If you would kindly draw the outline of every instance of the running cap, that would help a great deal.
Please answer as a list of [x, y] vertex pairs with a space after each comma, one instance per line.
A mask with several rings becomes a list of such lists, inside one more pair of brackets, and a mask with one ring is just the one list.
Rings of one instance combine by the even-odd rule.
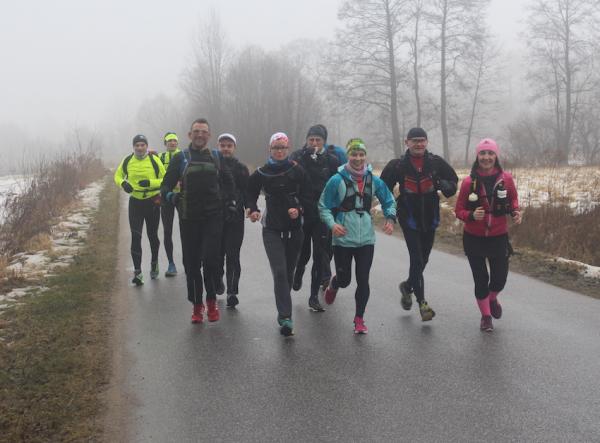
[[269, 143], [269, 147], [273, 146], [275, 142], [280, 141], [284, 141], [288, 147], [289, 145], [289, 138], [285, 133], [281, 132], [275, 132], [271, 137]]
[[229, 133], [223, 133], [218, 136], [217, 141], [220, 142], [223, 140], [231, 140], [237, 147], [237, 142], [235, 136]]
[[498, 158], [499, 156], [499, 148], [497, 144], [493, 139], [489, 138], [483, 138], [478, 144], [476, 148], [476, 154], [478, 155], [481, 151], [486, 150], [491, 151], [495, 153]]
[[362, 150], [366, 155], [367, 151], [366, 146], [364, 142], [361, 138], [353, 138], [348, 141], [346, 146], [347, 150], [347, 154], [349, 154], [353, 151], [358, 150]]
[[141, 134], [137, 134], [133, 139], [133, 144], [135, 147], [136, 143], [142, 142], [148, 145], [148, 142], [147, 137]]
[[425, 130], [419, 127], [414, 127], [409, 130], [407, 134], [406, 139], [408, 140], [416, 138], [423, 138], [427, 139], [427, 134]]

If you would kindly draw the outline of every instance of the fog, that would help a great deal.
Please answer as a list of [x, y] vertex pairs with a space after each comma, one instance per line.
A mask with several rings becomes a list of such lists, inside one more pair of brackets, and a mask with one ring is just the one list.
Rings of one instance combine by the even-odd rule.
[[[63, 148], [72, 142], [73, 131], [102, 138], [104, 152], [114, 154], [129, 149], [131, 136], [136, 132], [148, 131], [147, 125], [139, 124], [140, 104], [161, 95], [181, 106], [182, 114], [176, 128], [154, 128], [157, 135], [168, 129], [185, 130], [191, 117], [182, 86], [182, 72], [192, 64], [194, 39], [212, 10], [217, 14], [230, 46], [239, 52], [252, 44], [274, 53], [300, 38], [317, 42], [330, 42], [336, 38], [336, 30], [345, 29], [337, 14], [343, 1], [327, 0], [304, 0], [300, 2], [276, 0], [222, 0], [213, 2], [185, 0], [149, 2], [141, 1], [92, 0], [88, 1], [65, 0], [43, 1], [22, 0], [18, 2], [3, 2], [0, 8], [0, 56], [4, 63], [0, 75], [0, 148], [3, 155], [42, 151], [48, 146]], [[511, 73], [510, 81], [520, 82], [523, 48], [519, 34], [524, 28], [526, 0], [491, 0], [487, 13], [486, 24], [506, 59], [514, 61], [502, 66]], [[354, 123], [350, 120], [331, 124], [339, 128], [334, 134], [341, 138], [349, 134]], [[312, 121], [330, 116], [327, 112], [319, 112]], [[161, 139], [151, 140], [151, 144], [161, 148]], [[511, 92], [520, 98], [519, 85]], [[281, 56], [281, 63], [287, 63], [285, 52]], [[514, 117], [503, 114], [502, 121]], [[317, 49], [326, 44], [316, 43]], [[313, 59], [306, 63], [320, 63]]]

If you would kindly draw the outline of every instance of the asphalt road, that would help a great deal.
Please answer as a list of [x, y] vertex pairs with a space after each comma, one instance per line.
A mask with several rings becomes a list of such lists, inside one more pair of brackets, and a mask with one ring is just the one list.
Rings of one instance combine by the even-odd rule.
[[[600, 301], [510, 273], [507, 287], [500, 297], [505, 316], [496, 322], [493, 334], [479, 331], [479, 312], [474, 300], [470, 271], [464, 258], [433, 251], [426, 274], [426, 298], [438, 314], [432, 322], [422, 323], [415, 307], [409, 312], [401, 310], [397, 285], [408, 273], [408, 260], [403, 240], [379, 234], [371, 276], [371, 297], [364, 317], [370, 333], [364, 336], [353, 335], [354, 285], [339, 292], [336, 302], [323, 313], [311, 313], [307, 307], [309, 283], [306, 276], [302, 290], [293, 294], [296, 336], [285, 340], [278, 332], [271, 276], [260, 233], [260, 225], [247, 223], [242, 255], [242, 272], [239, 309], [228, 310], [220, 296], [221, 318], [220, 322], [190, 325], [191, 306], [188, 302], [178, 239], [175, 247], [180, 276], [149, 280], [149, 246], [144, 239], [144, 268], [146, 284], [140, 288], [129, 286], [132, 270], [125, 200], [122, 205], [119, 260], [120, 302], [125, 308], [117, 318], [123, 337], [117, 353], [124, 358], [118, 389], [127, 426], [120, 430], [119, 440], [144, 442], [243, 441], [410, 441], [534, 441], [545, 442], [600, 441]], [[161, 248], [161, 272], [166, 269], [166, 258]]]

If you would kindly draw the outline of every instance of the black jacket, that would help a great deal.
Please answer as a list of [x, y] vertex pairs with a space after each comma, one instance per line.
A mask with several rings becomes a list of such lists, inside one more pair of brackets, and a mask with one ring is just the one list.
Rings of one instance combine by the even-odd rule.
[[[171, 160], [161, 185], [161, 192], [163, 199], [181, 181], [181, 192], [178, 207], [181, 218], [185, 220], [201, 220], [209, 217], [222, 216], [224, 206], [235, 199], [235, 187], [233, 175], [225, 163], [217, 159], [215, 155], [208, 149], [198, 150], [189, 148], [184, 151], [177, 153]], [[186, 169], [186, 151], [188, 150], [191, 162]], [[192, 174], [191, 164], [199, 165], [196, 172]]]
[[392, 192], [397, 182], [399, 186], [399, 194], [396, 200], [398, 220], [402, 227], [424, 232], [437, 229], [440, 219], [438, 189], [446, 197], [450, 197], [456, 193], [457, 189], [458, 178], [453, 168], [441, 157], [426, 151], [425, 153], [422, 173], [418, 172], [410, 161], [410, 155], [408, 151], [400, 158], [391, 160], [385, 167], [380, 176]]
[[249, 176], [249, 171], [247, 166], [234, 157], [222, 157], [221, 160], [224, 164], [232, 173], [235, 185], [234, 198], [236, 203], [237, 213], [235, 219], [238, 220], [244, 216], [244, 210], [247, 206], [245, 202], [246, 200], [246, 192]]
[[288, 209], [297, 208], [302, 216], [305, 207], [311, 200], [311, 188], [304, 169], [296, 162], [291, 162], [282, 168], [277, 167], [268, 163], [258, 169], [249, 177], [247, 191], [246, 204], [251, 212], [258, 211], [257, 202], [260, 192], [264, 192], [266, 204], [266, 208], [262, 218], [262, 225], [266, 228], [282, 232], [288, 232], [302, 228], [302, 217], [293, 220], [289, 217]]
[[290, 155], [290, 159], [297, 161], [302, 166], [306, 173], [310, 184], [310, 201], [304, 206], [304, 220], [319, 220], [318, 206], [318, 202], [325, 185], [331, 176], [337, 173], [337, 169], [340, 165], [338, 159], [332, 154], [326, 151], [319, 155], [315, 155], [312, 150], [305, 146]]

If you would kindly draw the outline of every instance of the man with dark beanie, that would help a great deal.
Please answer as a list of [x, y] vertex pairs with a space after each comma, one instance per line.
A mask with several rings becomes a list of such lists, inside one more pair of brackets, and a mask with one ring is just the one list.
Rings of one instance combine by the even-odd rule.
[[[206, 286], [206, 303], [207, 317], [210, 322], [220, 320], [216, 297], [216, 283], [218, 279], [219, 253], [225, 208], [235, 206], [234, 197], [235, 187], [232, 173], [216, 154], [215, 156], [208, 147], [210, 136], [208, 120], [201, 118], [193, 121], [188, 134], [191, 142], [188, 148], [176, 154], [171, 160], [161, 186], [162, 197], [178, 208], [183, 257], [187, 285], [188, 299], [193, 305], [192, 323], [202, 323], [204, 314], [202, 265], [204, 273], [204, 286]], [[179, 182], [181, 186], [181, 193], [173, 192]]]
[[427, 151], [428, 140], [426, 131], [417, 127], [409, 130], [405, 142], [408, 149], [401, 158], [391, 160], [382, 171], [381, 178], [392, 192], [397, 183], [399, 193], [396, 200], [398, 221], [402, 228], [410, 258], [409, 279], [400, 283], [401, 305], [406, 310], [410, 310], [412, 305], [412, 293], [415, 295], [423, 321], [430, 321], [436, 313], [430, 308], [424, 297], [424, 283], [423, 272], [428, 260], [434, 241], [436, 229], [440, 221], [440, 212], [438, 190], [447, 198], [456, 193], [458, 178], [453, 168], [441, 157]]
[[132, 236], [131, 241], [131, 254], [134, 266], [134, 275], [131, 283], [141, 287], [144, 283], [141, 267], [142, 257], [142, 234], [144, 222], [146, 225], [146, 232], [150, 243], [151, 255], [151, 279], [155, 279], [159, 276], [158, 263], [158, 255], [160, 243], [158, 236], [158, 231], [160, 219], [160, 198], [159, 191], [162, 179], [165, 173], [164, 166], [158, 157], [148, 152], [148, 140], [144, 135], [138, 134], [133, 139], [133, 152], [124, 158], [116, 169], [114, 176], [115, 183], [130, 195], [128, 208], [129, 222]]
[[311, 284], [309, 302], [309, 308], [315, 312], [323, 312], [324, 310], [318, 299], [319, 290], [323, 282], [328, 280], [330, 276], [329, 265], [330, 260], [329, 251], [331, 240], [330, 232], [325, 223], [320, 220], [318, 210], [318, 202], [325, 185], [331, 176], [335, 174], [340, 164], [336, 157], [327, 151], [324, 146], [327, 135], [325, 128], [321, 125], [314, 125], [308, 131], [304, 147], [294, 153], [291, 158], [300, 164], [306, 172], [311, 185], [309, 203], [304, 206], [304, 221], [303, 226], [304, 240], [294, 276], [293, 289], [298, 291], [301, 287], [303, 275], [311, 254], [311, 243], [313, 264], [311, 270]]

